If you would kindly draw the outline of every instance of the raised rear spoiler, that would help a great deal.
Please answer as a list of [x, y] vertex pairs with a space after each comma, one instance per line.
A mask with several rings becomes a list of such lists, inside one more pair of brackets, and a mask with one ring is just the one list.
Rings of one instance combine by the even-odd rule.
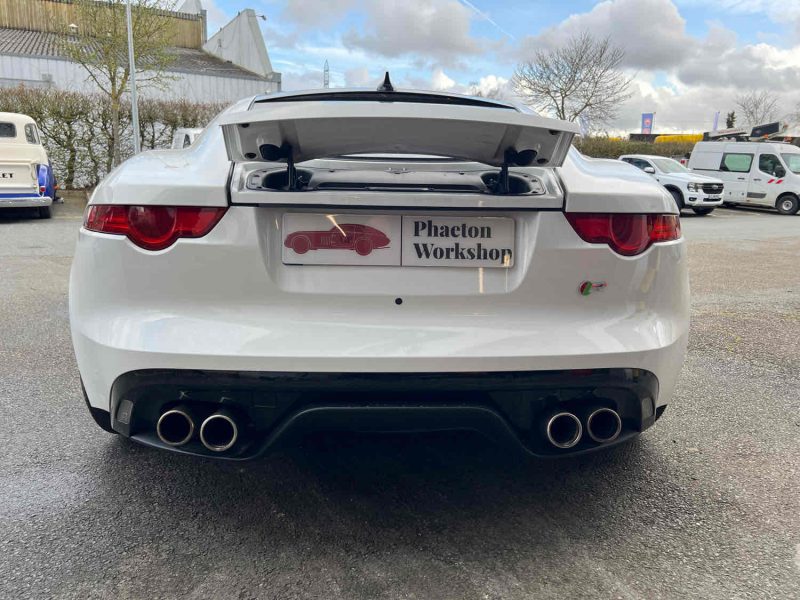
[[248, 111], [230, 114], [221, 119], [228, 156], [234, 162], [266, 161], [287, 163], [291, 170], [296, 163], [313, 159], [355, 154], [373, 153], [437, 155], [502, 167], [527, 165], [557, 167], [562, 165], [574, 136], [580, 130], [576, 124], [503, 108], [436, 104], [432, 103], [348, 101], [344, 102], [308, 100], [256, 104]]

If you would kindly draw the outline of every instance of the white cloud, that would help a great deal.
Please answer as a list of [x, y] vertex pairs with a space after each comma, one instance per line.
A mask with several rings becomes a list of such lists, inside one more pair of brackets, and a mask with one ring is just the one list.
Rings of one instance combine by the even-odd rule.
[[436, 68], [433, 72], [431, 78], [431, 88], [438, 91], [451, 89], [455, 84], [456, 82], [445, 74], [441, 68]]
[[610, 37], [613, 43], [622, 47], [626, 51], [625, 65], [635, 68], [653, 69], [672, 67], [691, 51], [694, 41], [685, 31], [685, 21], [671, 0], [607, 0], [599, 3], [588, 12], [572, 15], [554, 27], [546, 29], [538, 35], [525, 38], [521, 43], [522, 57], [529, 56], [538, 48], [547, 48], [561, 45], [566, 39], [586, 31], [598, 38]]
[[790, 22], [795, 19], [800, 19], [800, 2], [792, 0], [782, 2], [774, 0], [676, 0], [680, 6], [698, 6], [711, 7], [722, 13], [737, 14], [750, 14], [754, 15], [761, 14], [767, 15], [772, 20], [777, 23], [783, 23]]
[[[523, 41], [518, 48], [518, 58], [529, 56], [534, 49], [558, 46], [577, 33], [587, 31], [598, 37], [609, 36], [613, 44], [621, 46], [626, 52], [625, 65], [630, 75], [634, 77], [633, 96], [620, 110], [620, 116], [611, 129], [632, 131], [638, 129], [641, 112], [656, 112], [656, 128], [660, 131], [709, 130], [716, 110], [723, 113], [735, 109], [735, 96], [751, 89], [768, 89], [777, 96], [783, 113], [789, 113], [800, 100], [797, 84], [800, 79], [800, 43], [794, 40], [795, 48], [784, 49], [770, 43], [741, 44], [734, 32], [717, 23], [709, 24], [708, 33], [702, 38], [691, 36], [686, 32], [685, 21], [671, 0], [604, 0], [585, 13], [572, 15], [557, 25]], [[767, 3], [731, 0], [724, 8], [744, 12], [769, 12]], [[795, 2], [792, 9], [800, 13], [800, 2]], [[727, 0], [715, 0], [722, 8]]]
[[[608, 37], [626, 50], [625, 70], [634, 78], [633, 97], [622, 107], [619, 119], [610, 126], [613, 131], [637, 131], [641, 112], [655, 111], [658, 131], [702, 131], [710, 127], [715, 112], [733, 111], [735, 95], [755, 87], [773, 90], [778, 96], [783, 113], [791, 111], [800, 101], [800, 0], [784, 2], [749, 0], [603, 0], [582, 13], [571, 15], [559, 23], [516, 43], [476, 37], [471, 30], [483, 18], [460, 0], [286, 0], [285, 10], [271, 18], [264, 28], [269, 49], [278, 48], [276, 66], [284, 72], [284, 89], [321, 88], [323, 61], [331, 62], [331, 86], [377, 87], [384, 70], [390, 70], [394, 83], [403, 87], [492, 95], [515, 99], [508, 79], [515, 63], [529, 56], [534, 49], [557, 46], [576, 33], [586, 30], [598, 37]], [[718, 22], [707, 23], [707, 32], [700, 36], [688, 34], [685, 17], [677, 10], [692, 3], [719, 6], [719, 14], [752, 14], [754, 28], [766, 27], [769, 17], [790, 27], [794, 18], [798, 32], [786, 45], [786, 37], [773, 33], [757, 36], [758, 43], [743, 44], [736, 34]], [[219, 19], [228, 20], [212, 1], [203, 0], [206, 7], [215, 9]], [[348, 30], [340, 34], [345, 16]], [[531, 30], [541, 27], [532, 21]]]
[[344, 74], [346, 87], [369, 87], [373, 82], [377, 89], [378, 83], [377, 78], [371, 76], [368, 69], [365, 67], [355, 67], [357, 68], [347, 69]]
[[306, 90], [323, 88], [323, 68], [318, 69], [296, 70], [283, 71], [282, 76], [282, 88], [285, 90]]
[[337, 23], [354, 5], [357, 0], [287, 0], [282, 16], [296, 23], [303, 28], [318, 26], [325, 24], [331, 25]]
[[492, 74], [480, 78], [477, 82], [469, 84], [469, 93], [475, 95], [480, 95], [486, 97], [495, 97], [500, 99], [504, 99], [512, 96], [513, 92], [511, 89], [509, 79]]
[[365, 8], [367, 17], [365, 25], [358, 30], [352, 29], [343, 36], [343, 42], [346, 47], [360, 49], [387, 57], [396, 57], [406, 55], [418, 55], [442, 64], [451, 65], [461, 61], [467, 56], [479, 53], [482, 49], [482, 42], [470, 35], [470, 28], [473, 12], [456, 0], [380, 0], [366, 3]]

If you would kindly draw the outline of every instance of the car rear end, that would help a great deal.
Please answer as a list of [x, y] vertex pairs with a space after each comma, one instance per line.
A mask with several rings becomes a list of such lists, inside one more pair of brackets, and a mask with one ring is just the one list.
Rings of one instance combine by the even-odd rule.
[[48, 194], [49, 164], [33, 120], [26, 116], [13, 113], [0, 113], [0, 208], [39, 208], [41, 214], [47, 213], [49, 217], [49, 208], [52, 203], [52, 194]]
[[[502, 106], [453, 104], [452, 100], [427, 97], [422, 112], [418, 100], [332, 102], [317, 98], [233, 109], [219, 118], [196, 145], [182, 153], [147, 153], [128, 162], [97, 189], [80, 233], [70, 284], [70, 312], [75, 349], [89, 406], [117, 432], [152, 446], [231, 459], [249, 459], [310, 430], [402, 431], [472, 429], [536, 455], [559, 455], [596, 449], [629, 439], [654, 423], [670, 398], [684, 357], [688, 325], [688, 290], [685, 250], [675, 209], [660, 187], [607, 161], [591, 161], [569, 150], [572, 125], [527, 116]], [[335, 238], [370, 230], [383, 235], [369, 248]], [[299, 235], [318, 235], [314, 250], [285, 243]]]

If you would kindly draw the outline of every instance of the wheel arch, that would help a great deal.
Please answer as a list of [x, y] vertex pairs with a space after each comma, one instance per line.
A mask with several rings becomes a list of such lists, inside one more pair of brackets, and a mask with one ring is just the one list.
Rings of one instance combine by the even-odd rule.
[[684, 199], [684, 195], [683, 191], [679, 187], [674, 184], [665, 184], [664, 187], [669, 191], [676, 191], [680, 195], [682, 202]]

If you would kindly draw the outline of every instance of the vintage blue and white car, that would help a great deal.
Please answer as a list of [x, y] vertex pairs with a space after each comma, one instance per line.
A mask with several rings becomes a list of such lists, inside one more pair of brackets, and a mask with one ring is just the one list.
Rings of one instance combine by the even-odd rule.
[[97, 187], [85, 214], [71, 273], [69, 310], [74, 347], [90, 412], [101, 427], [149, 445], [173, 451], [239, 460], [255, 457], [296, 434], [321, 429], [380, 431], [474, 429], [539, 456], [595, 451], [630, 439], [657, 422], [673, 394], [687, 344], [689, 304], [686, 252], [675, 201], [653, 178], [618, 161], [586, 159], [571, 147], [575, 124], [540, 117], [512, 104], [484, 98], [394, 90], [386, 84], [378, 90], [325, 90], [252, 97], [234, 104], [212, 121], [199, 139], [187, 149], [145, 152], [122, 164]]
[[33, 119], [23, 114], [0, 112], [0, 208], [37, 208], [40, 217], [48, 219], [51, 215], [51, 207], [55, 194], [55, 181], [51, 165], [41, 139], [38, 127]]

